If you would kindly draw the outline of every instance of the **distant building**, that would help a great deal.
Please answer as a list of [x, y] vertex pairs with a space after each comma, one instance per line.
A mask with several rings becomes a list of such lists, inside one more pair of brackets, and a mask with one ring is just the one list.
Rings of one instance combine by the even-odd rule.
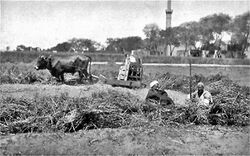
[[136, 50], [132, 50], [131, 53], [133, 53], [133, 54], [141, 57], [146, 56], [147, 56], [151, 55], [149, 50], [143, 49], [138, 49]]
[[245, 53], [247, 58], [250, 59], [250, 46], [249, 46]]
[[39, 47], [37, 47], [33, 49], [36, 51], [39, 52], [41, 51], [41, 48]]
[[24, 51], [25, 49], [19, 46], [16, 48], [16, 51]]
[[74, 53], [78, 53], [76, 49], [72, 47], [71, 47], [68, 52]]
[[176, 52], [176, 56], [186, 57], [184, 56], [188, 55], [185, 53], [188, 53], [184, 51], [186, 50], [177, 50]]
[[30, 47], [28, 47], [27, 50], [30, 51], [34, 51], [34, 48]]

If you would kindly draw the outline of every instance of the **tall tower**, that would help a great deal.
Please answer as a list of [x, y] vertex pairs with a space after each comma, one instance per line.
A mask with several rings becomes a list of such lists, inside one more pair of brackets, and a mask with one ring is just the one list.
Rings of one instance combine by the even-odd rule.
[[167, 2], [166, 17], [166, 29], [170, 28], [171, 27], [171, 23], [173, 10], [171, 8], [171, 0], [168, 0]]

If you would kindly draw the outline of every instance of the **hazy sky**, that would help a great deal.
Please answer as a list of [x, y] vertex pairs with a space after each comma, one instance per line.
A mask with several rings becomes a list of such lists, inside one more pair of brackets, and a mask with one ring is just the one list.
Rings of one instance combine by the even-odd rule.
[[[142, 30], [145, 25], [151, 23], [156, 23], [160, 28], [165, 29], [165, 10], [167, 7], [167, 0], [155, 1], [150, 0], [138, 1], [75, 1], [52, 1], [48, 0], [44, 1], [10, 1], [0, 0], [0, 7], [1, 11], [0, 18], [0, 32], [0, 49], [4, 48], [8, 45], [12, 49], [21, 44], [28, 46], [47, 48], [54, 46], [60, 42], [66, 41], [74, 37], [81, 38], [87, 38], [95, 40], [102, 43], [109, 37], [116, 37], [139, 36], [145, 38]], [[226, 13], [233, 17], [250, 10], [250, 0], [241, 1], [237, 0], [225, 1], [215, 1], [193, 0], [177, 1], [172, 0], [172, 9], [174, 10], [172, 16], [172, 26], [177, 26], [184, 22], [193, 21], [197, 21], [202, 17], [216, 13]]]

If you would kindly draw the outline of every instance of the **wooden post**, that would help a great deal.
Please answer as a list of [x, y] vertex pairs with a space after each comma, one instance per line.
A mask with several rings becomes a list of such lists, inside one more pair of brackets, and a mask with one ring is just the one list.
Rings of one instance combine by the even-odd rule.
[[190, 98], [192, 101], [192, 95], [191, 97], [192, 93], [192, 75], [191, 71], [192, 67], [191, 64], [191, 59], [189, 59], [189, 63], [190, 75], [189, 82], [190, 80]]

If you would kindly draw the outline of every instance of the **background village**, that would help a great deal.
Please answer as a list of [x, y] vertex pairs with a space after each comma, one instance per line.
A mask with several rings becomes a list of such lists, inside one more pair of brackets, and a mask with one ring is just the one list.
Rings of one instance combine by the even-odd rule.
[[106, 46], [100, 43], [91, 39], [81, 38], [73, 38], [61, 43], [59, 43], [53, 47], [46, 49], [42, 49], [38, 47], [31, 47], [27, 45], [18, 45], [16, 49], [12, 49], [8, 46], [6, 47], [6, 51], [38, 51], [36, 52], [44, 51], [57, 53], [58, 52], [62, 52], [83, 53], [87, 52], [94, 53], [109, 53], [122, 54], [130, 52], [134, 50], [138, 51], [142, 55], [146, 56], [150, 55], [165, 56], [186, 56], [203, 57], [226, 58], [244, 58], [249, 57], [250, 31], [250, 13], [249, 11], [237, 16], [232, 17], [225, 13], [216, 13], [203, 17], [198, 21], [188, 21], [179, 25], [180, 26], [171, 27], [171, 21], [176, 19], [172, 19], [172, 14], [176, 11], [181, 11], [171, 7], [171, 0], [169, 0], [167, 4], [167, 9], [165, 10], [166, 18], [166, 25], [165, 29], [160, 28], [156, 23], [146, 24], [142, 31], [143, 31], [146, 38], [143, 39], [138, 36], [131, 36], [120, 38], [106, 38]]

